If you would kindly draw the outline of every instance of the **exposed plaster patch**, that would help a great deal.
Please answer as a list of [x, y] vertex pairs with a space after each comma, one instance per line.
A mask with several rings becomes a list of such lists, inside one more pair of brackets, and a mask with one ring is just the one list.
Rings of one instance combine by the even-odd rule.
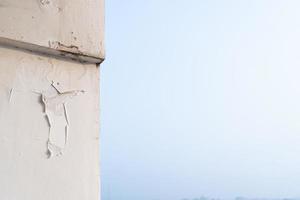
[[61, 92], [56, 88], [53, 82], [50, 89], [46, 92], [41, 94], [42, 101], [44, 105], [44, 112], [45, 112], [49, 127], [49, 132], [47, 144], [47, 154], [49, 158], [53, 156], [59, 156], [63, 154], [63, 151], [67, 144], [68, 138], [68, 131], [70, 123], [69, 121], [66, 102], [74, 97], [84, 93], [84, 90], [78, 90], [63, 92]]

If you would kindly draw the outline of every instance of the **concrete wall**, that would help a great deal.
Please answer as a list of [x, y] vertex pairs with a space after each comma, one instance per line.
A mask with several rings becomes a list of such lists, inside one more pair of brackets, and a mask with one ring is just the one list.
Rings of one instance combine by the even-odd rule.
[[10, 45], [25, 48], [36, 51], [44, 52], [48, 54], [53, 54], [66, 56], [66, 54], [77, 54], [72, 58], [81, 58], [86, 61], [93, 62], [101, 62], [104, 58], [105, 53], [104, 50], [104, 0], [23, 0], [0, 0], [0, 43], [6, 43]]
[[103, 2], [99, 0], [76, 0], [72, 1], [56, 0], [26, 0], [22, 1], [12, 0], [0, 0], [0, 178], [0, 199], [9, 200], [100, 200], [99, 183], [99, 64], [104, 59], [103, 36]]

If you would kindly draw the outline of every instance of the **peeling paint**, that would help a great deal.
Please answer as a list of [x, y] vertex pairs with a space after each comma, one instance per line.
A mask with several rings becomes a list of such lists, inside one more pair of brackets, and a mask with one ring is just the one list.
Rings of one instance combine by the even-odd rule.
[[11, 88], [10, 92], [9, 93], [9, 102], [10, 104], [13, 96], [14, 88]]
[[40, 0], [40, 2], [42, 5], [46, 5], [50, 4], [50, 1], [48, 0]]
[[54, 41], [56, 42], [49, 42], [50, 49], [51, 48], [53, 48], [60, 51], [76, 54], [83, 55], [83, 52], [80, 51], [78, 46], [72, 45], [67, 45], [63, 44], [60, 42]]
[[[94, 139], [98, 137], [100, 128], [99, 115], [99, 97], [100, 69], [93, 63], [72, 62], [68, 59], [63, 59], [59, 57], [53, 57], [47, 54], [38, 54], [22, 49], [17, 49], [10, 46], [0, 46], [0, 158], [1, 162], [0, 169], [1, 174], [0, 183], [0, 200], [36, 199], [51, 200], [99, 200], [100, 196], [99, 189], [100, 182], [99, 177], [99, 141]], [[42, 12], [53, 14], [52, 10], [48, 11], [47, 5]], [[46, 42], [50, 38], [54, 41], [56, 37], [47, 37]], [[36, 14], [36, 20], [41, 20], [47, 24]], [[32, 0], [37, 7], [38, 0]], [[21, 12], [19, 15], [9, 15], [12, 17], [21, 16]], [[27, 0], [18, 2], [23, 5]], [[58, 0], [52, 1], [50, 7]], [[16, 0], [10, 0], [16, 4]], [[67, 2], [74, 5], [75, 3]]]
[[59, 156], [63, 154], [64, 149], [67, 144], [68, 138], [68, 132], [70, 123], [67, 112], [67, 108], [66, 104], [68, 100], [72, 99], [74, 97], [84, 93], [84, 90], [77, 90], [64, 92], [60, 92], [55, 86], [54, 82], [53, 82], [50, 89], [46, 92], [41, 94], [42, 101], [44, 105], [44, 112], [45, 112], [49, 127], [49, 132], [47, 144], [47, 154], [49, 158], [53, 156]]
[[[38, 55], [48, 55], [51, 57], [57, 57], [67, 59], [75, 60], [82, 63], [90, 63], [97, 64], [97, 65], [103, 62], [104, 61], [104, 57], [98, 57], [97, 55], [91, 54], [88, 53], [81, 49], [82, 50], [75, 51], [76, 47], [74, 45], [73, 50], [73, 52], [69, 52], [67, 48], [58, 48], [57, 42], [53, 42], [49, 41], [47, 45], [41, 46], [30, 43], [14, 40], [8, 39], [10, 38], [1, 37], [1, 34], [0, 36], [0, 46], [5, 46], [5, 47], [21, 49], [27, 51], [34, 53]], [[0, 32], [5, 32], [5, 30], [0, 30]], [[0, 13], [0, 18], [1, 16], [1, 11]], [[72, 47], [70, 47], [71, 49], [72, 51]], [[75, 52], [79, 52], [79, 54], [77, 53]]]
[[[101, 63], [104, 59], [104, 46], [102, 45], [104, 38], [104, 0], [78, 0], [74, 1], [66, 0], [0, 0], [0, 44], [23, 49], [31, 51], [40, 55], [40, 53], [53, 56], [63, 56], [61, 51], [66, 51], [64, 57], [73, 58], [80, 61], [82, 60], [91, 63]], [[57, 44], [58, 49], [54, 48], [49, 48], [48, 43], [49, 40]], [[79, 58], [68, 54], [75, 54], [78, 53]], [[28, 30], [34, 30], [34, 35]]]

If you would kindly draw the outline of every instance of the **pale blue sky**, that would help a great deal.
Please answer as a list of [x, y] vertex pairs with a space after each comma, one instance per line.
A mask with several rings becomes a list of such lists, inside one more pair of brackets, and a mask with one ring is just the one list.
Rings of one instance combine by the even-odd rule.
[[105, 63], [101, 67], [101, 146], [102, 200], [179, 200], [184, 197], [191, 198], [203, 195], [224, 198], [230, 198], [238, 196], [257, 197], [300, 197], [300, 21], [300, 1], [293, 0], [181, 0], [106, 0], [106, 44], [107, 54]]

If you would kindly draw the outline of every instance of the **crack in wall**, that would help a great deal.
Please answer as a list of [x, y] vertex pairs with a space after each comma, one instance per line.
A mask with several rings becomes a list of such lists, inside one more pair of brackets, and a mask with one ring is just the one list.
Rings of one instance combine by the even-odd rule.
[[13, 95], [14, 89], [15, 88], [11, 88], [9, 92], [9, 103], [11, 103]]

